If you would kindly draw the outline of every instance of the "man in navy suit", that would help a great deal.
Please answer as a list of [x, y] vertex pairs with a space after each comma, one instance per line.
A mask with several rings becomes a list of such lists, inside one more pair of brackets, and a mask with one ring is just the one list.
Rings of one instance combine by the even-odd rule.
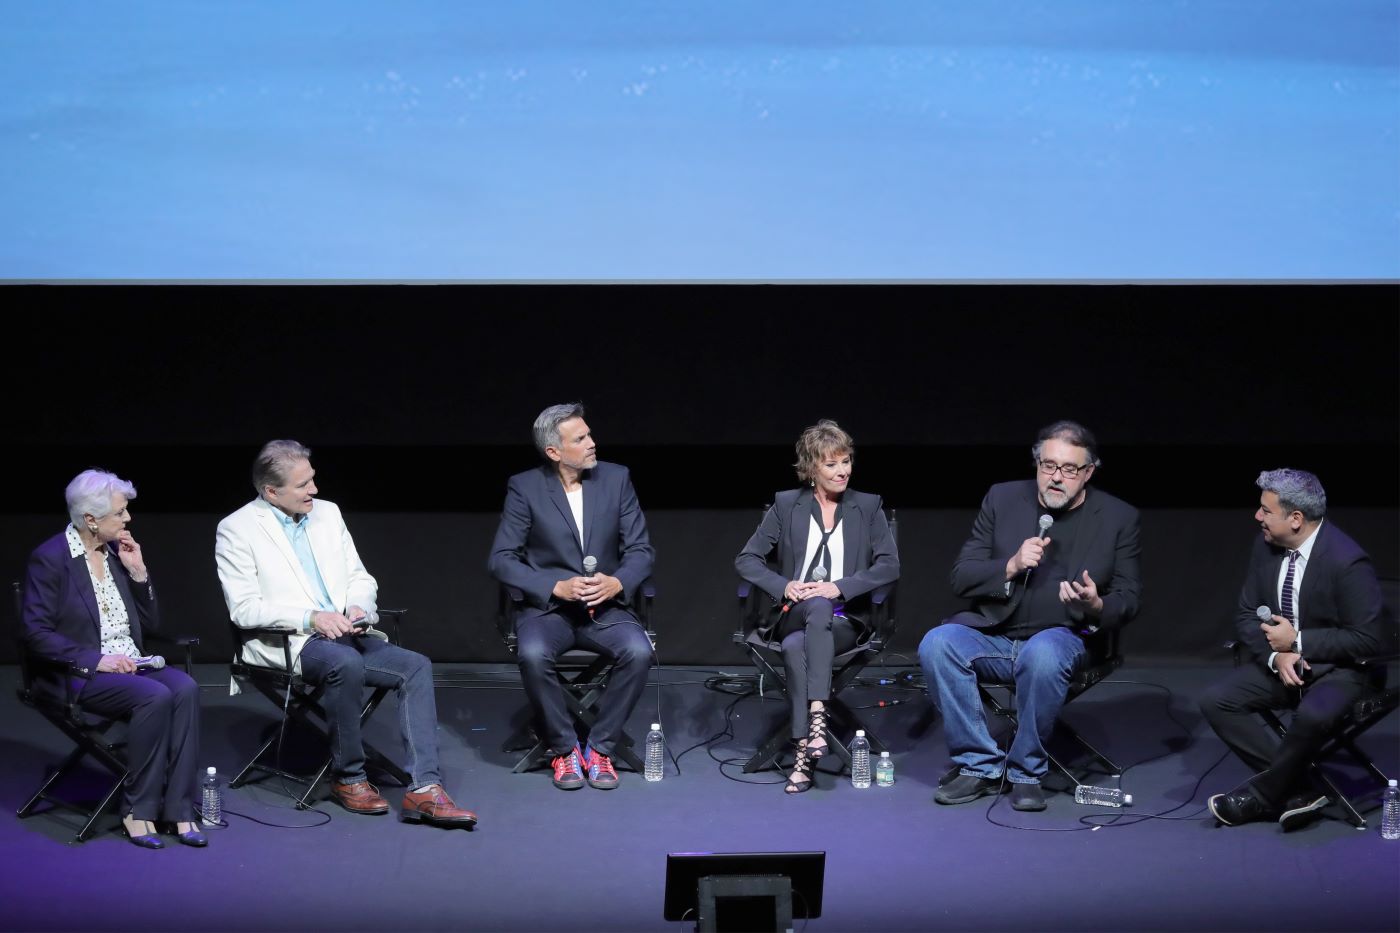
[[[511, 478], [488, 566], [493, 578], [524, 593], [525, 605], [516, 618], [517, 648], [523, 683], [552, 754], [555, 786], [565, 790], [579, 789], [585, 781], [597, 789], [613, 789], [619, 781], [611, 759], [625, 723], [643, 692], [654, 654], [650, 639], [630, 607], [641, 585], [652, 573], [654, 557], [644, 518], [626, 468], [597, 460], [595, 443], [580, 403], [545, 408], [534, 422], [534, 442], [546, 462]], [[575, 647], [599, 652], [617, 661], [584, 749], [580, 749], [566, 697], [555, 676], [556, 659]], [[590, 556], [597, 562], [592, 575], [585, 575], [584, 560]]]
[[[1027, 812], [1046, 809], [1040, 782], [1049, 765], [1044, 745], [1065, 701], [1069, 683], [1087, 657], [1084, 635], [1125, 624], [1137, 614], [1140, 593], [1138, 512], [1130, 504], [1088, 486], [1099, 462], [1094, 435], [1074, 421], [1061, 421], [1042, 429], [1032, 450], [1036, 479], [996, 484], [989, 491], [950, 575], [956, 595], [971, 600], [972, 609], [956, 614], [927, 633], [918, 650], [931, 695], [942, 714], [954, 773], [942, 782], [934, 798], [939, 804], [960, 804], [1003, 791], [1009, 781], [1013, 808]], [[987, 729], [977, 685], [978, 676], [1015, 683], [1018, 729], [1008, 752], [1003, 754]]]
[[[1384, 670], [1363, 670], [1357, 660], [1380, 653], [1386, 641], [1380, 588], [1369, 556], [1335, 524], [1325, 520], [1326, 494], [1317, 476], [1300, 470], [1280, 469], [1259, 474], [1260, 505], [1254, 516], [1263, 532], [1254, 545], [1236, 613], [1236, 637], [1247, 659], [1201, 698], [1201, 710], [1218, 735], [1257, 775], [1232, 793], [1212, 795], [1208, 803], [1215, 818], [1225, 826], [1276, 818], [1286, 831], [1308, 822], [1327, 802], [1327, 797], [1308, 792], [1305, 779], [1308, 762], [1350, 706], [1364, 693], [1384, 680]], [[1265, 731], [1255, 712], [1262, 709], [1295, 711], [1286, 736], [1279, 742]], [[1262, 622], [1257, 609], [1267, 608], [1270, 619]]]

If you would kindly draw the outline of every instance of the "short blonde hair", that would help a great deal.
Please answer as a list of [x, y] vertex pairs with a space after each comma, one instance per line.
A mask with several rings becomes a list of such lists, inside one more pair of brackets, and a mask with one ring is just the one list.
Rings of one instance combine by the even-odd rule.
[[797, 460], [794, 466], [799, 480], [804, 482], [813, 481], [817, 464], [829, 455], [836, 454], [848, 454], [854, 457], [854, 442], [850, 435], [846, 432], [833, 420], [825, 419], [804, 430], [795, 444]]

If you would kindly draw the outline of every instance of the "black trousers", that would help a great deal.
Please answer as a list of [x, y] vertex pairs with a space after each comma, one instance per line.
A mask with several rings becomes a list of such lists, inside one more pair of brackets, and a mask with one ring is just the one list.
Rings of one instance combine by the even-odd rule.
[[585, 741], [601, 754], [612, 758], [625, 723], [644, 691], [654, 656], [652, 645], [640, 623], [629, 617], [613, 621], [624, 614], [613, 610], [607, 623], [591, 620], [585, 612], [566, 609], [521, 621], [517, 626], [517, 650], [524, 688], [553, 755], [566, 755], [579, 741], [563, 688], [556, 677], [556, 661], [564, 652], [576, 648], [597, 652], [617, 662], [599, 706], [599, 715]]
[[843, 616], [833, 616], [833, 602], [824, 598], [811, 598], [794, 604], [778, 624], [775, 640], [781, 640], [786, 673], [787, 691], [792, 705], [791, 734], [795, 740], [808, 735], [808, 707], [812, 701], [829, 700], [834, 656], [854, 648], [858, 635], [857, 625]]
[[110, 718], [130, 717], [127, 735], [129, 771], [123, 790], [123, 812], [141, 820], [189, 821], [196, 818], [194, 801], [199, 779], [199, 687], [183, 670], [168, 668], [141, 671], [131, 674], [98, 672], [87, 681], [79, 695], [85, 710]]
[[[1217, 734], [1257, 774], [1249, 783], [1250, 790], [1268, 806], [1281, 810], [1291, 795], [1305, 791], [1306, 766], [1354, 702], [1374, 687], [1370, 676], [1348, 668], [1335, 668], [1308, 684], [1302, 689], [1285, 686], [1276, 674], [1255, 660], [1234, 669], [1228, 677], [1209, 688], [1200, 700], [1201, 711]], [[1261, 710], [1293, 710], [1293, 719], [1282, 742], [1255, 714]]]

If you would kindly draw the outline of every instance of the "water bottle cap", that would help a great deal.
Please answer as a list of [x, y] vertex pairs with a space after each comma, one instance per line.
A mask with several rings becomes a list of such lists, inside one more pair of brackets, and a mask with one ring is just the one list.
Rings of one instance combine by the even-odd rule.
[[209, 766], [206, 773], [211, 776], [216, 774], [216, 768], [213, 766]]
[[879, 756], [883, 759], [887, 759], [890, 757], [888, 751], [882, 751]]
[[1124, 794], [1123, 800], [1124, 806], [1131, 806], [1133, 799], [1132, 794]]
[[653, 731], [660, 731], [662, 726], [658, 723], [652, 723], [649, 728]]
[[865, 730], [861, 729], [857, 729], [855, 735], [858, 737], [864, 737], [866, 734]]
[[1400, 782], [1396, 779], [1389, 779], [1388, 786], [1394, 788], [1400, 786]]

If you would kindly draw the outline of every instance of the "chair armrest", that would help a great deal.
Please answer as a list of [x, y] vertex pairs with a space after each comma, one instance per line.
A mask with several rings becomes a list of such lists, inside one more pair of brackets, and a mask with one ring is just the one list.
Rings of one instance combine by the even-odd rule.
[[409, 611], [405, 609], [383, 608], [377, 610], [381, 621], [388, 619], [389, 623], [389, 641], [396, 646], [401, 646], [401, 627], [404, 615]]
[[183, 668], [188, 675], [193, 676], [193, 649], [201, 643], [198, 636], [178, 636], [152, 632], [144, 635], [143, 639], [157, 644], [174, 646], [182, 649], [183, 657]]
[[517, 587], [501, 584], [498, 590], [498, 608], [496, 622], [498, 633], [511, 653], [515, 654], [517, 638], [515, 631], [515, 623], [517, 615], [524, 603], [524, 592]]
[[638, 590], [638, 603], [637, 607], [639, 619], [655, 649], [655, 631], [652, 618], [656, 593], [656, 587], [652, 578], [647, 578], [640, 586]]
[[[233, 664], [249, 664], [243, 658], [243, 649], [249, 639], [253, 638], [268, 639], [275, 638], [279, 639], [282, 651], [281, 669], [288, 672], [292, 671], [292, 657], [290, 647], [290, 636], [293, 632], [268, 627], [250, 628], [229, 624], [234, 650]], [[275, 665], [271, 663], [250, 665], [256, 667], [273, 669]]]
[[90, 680], [94, 671], [75, 662], [47, 658], [34, 653], [22, 644], [21, 649], [23, 661], [23, 691], [33, 697], [35, 675], [42, 672], [57, 676], [62, 680], [64, 693], [63, 703], [71, 718], [75, 720], [81, 715], [81, 705], [73, 688], [72, 681], [74, 677]]

